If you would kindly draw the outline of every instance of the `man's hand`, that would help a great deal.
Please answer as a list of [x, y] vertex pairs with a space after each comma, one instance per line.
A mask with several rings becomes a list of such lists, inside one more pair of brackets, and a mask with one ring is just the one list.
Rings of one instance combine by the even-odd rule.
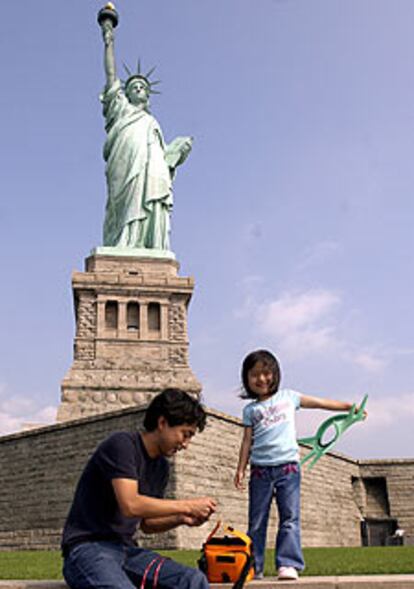
[[203, 525], [210, 518], [196, 518], [192, 516], [183, 516], [181, 521], [180, 524], [182, 525], [186, 525], [190, 527], [197, 527]]
[[216, 511], [217, 507], [217, 502], [210, 497], [203, 497], [187, 501], [189, 513], [185, 515], [193, 520], [199, 520], [206, 521]]
[[[141, 521], [141, 529], [146, 533], [157, 533], [170, 530], [182, 525], [193, 527], [200, 526], [210, 519], [211, 515], [215, 512], [217, 506], [216, 501], [208, 497], [191, 500], [172, 500], [173, 503], [181, 504], [183, 510], [180, 514], [169, 516], [146, 518]], [[162, 502], [169, 500], [158, 500]]]

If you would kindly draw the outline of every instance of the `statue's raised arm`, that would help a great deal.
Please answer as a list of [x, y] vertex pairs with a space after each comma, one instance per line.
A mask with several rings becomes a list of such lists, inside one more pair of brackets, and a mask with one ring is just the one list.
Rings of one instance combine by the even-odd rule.
[[104, 8], [99, 11], [98, 16], [98, 22], [101, 26], [104, 43], [104, 65], [106, 77], [107, 89], [115, 82], [116, 76], [116, 68], [114, 50], [114, 28], [117, 26], [119, 18], [114, 6], [112, 3], [108, 3]]

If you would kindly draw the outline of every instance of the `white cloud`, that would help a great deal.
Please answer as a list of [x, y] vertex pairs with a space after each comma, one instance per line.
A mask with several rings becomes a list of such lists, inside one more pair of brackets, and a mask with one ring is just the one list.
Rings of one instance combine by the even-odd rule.
[[353, 361], [358, 365], [365, 369], [368, 372], [375, 373], [380, 372], [388, 365], [388, 361], [384, 359], [381, 355], [374, 352], [368, 351], [361, 351], [353, 356]]
[[408, 356], [414, 356], [414, 348], [398, 348], [394, 350], [394, 354], [397, 356], [403, 357]]
[[333, 291], [319, 289], [300, 293], [284, 293], [278, 299], [258, 305], [255, 313], [260, 332], [275, 338], [278, 342], [278, 348], [283, 350], [284, 354], [296, 358], [301, 356], [305, 353], [322, 351], [327, 348], [337, 347], [340, 342], [336, 332], [336, 327], [334, 317], [334, 312], [341, 302], [340, 296]]
[[[337, 360], [351, 364], [367, 373], [374, 374], [382, 372], [388, 365], [394, 355], [392, 351], [354, 341], [347, 327], [355, 313], [352, 309], [345, 310], [341, 293], [327, 289], [313, 289], [305, 291], [296, 291], [284, 292], [276, 299], [260, 302], [259, 289], [254, 293], [249, 290], [242, 305], [233, 312], [236, 319], [254, 316], [256, 335], [269, 337], [273, 341], [286, 360], [296, 361], [308, 356], [323, 353], [325, 359], [334, 354]], [[260, 287], [260, 282], [256, 276], [255, 283]]]
[[384, 397], [378, 398], [371, 396], [368, 402], [369, 419], [368, 421], [370, 428], [378, 430], [384, 427], [395, 426], [396, 428], [405, 421], [412, 423], [414, 416], [414, 392], [402, 393], [394, 393], [390, 392], [389, 396], [385, 398]]
[[297, 270], [302, 271], [310, 267], [321, 264], [329, 260], [338, 255], [341, 251], [341, 246], [337, 241], [327, 240], [312, 245], [304, 251], [302, 260], [299, 262]]
[[248, 288], [252, 287], [256, 287], [258, 285], [262, 285], [265, 281], [262, 275], [252, 274], [251, 275], [247, 275], [242, 278], [240, 282], [242, 285]]
[[27, 414], [27, 413], [32, 411], [34, 404], [32, 400], [26, 397], [18, 396], [8, 397], [4, 399], [0, 398], [0, 409], [2, 412], [18, 416]]
[[6, 386], [0, 383], [0, 435], [5, 435], [18, 432], [29, 427], [46, 425], [55, 422], [57, 408], [51, 405], [43, 406], [36, 400], [22, 395], [9, 395]]
[[285, 293], [280, 298], [261, 307], [263, 328], [284, 335], [292, 331], [311, 328], [322, 319], [340, 302], [338, 295], [326, 290], [316, 290], [295, 294]]
[[202, 402], [204, 403], [209, 407], [228, 414], [240, 417], [245, 403], [239, 396], [242, 388], [238, 386], [224, 388], [211, 379], [207, 379], [203, 379]]
[[369, 397], [367, 405], [368, 417], [364, 422], [344, 436], [343, 442], [338, 445], [340, 450], [361, 458], [376, 458], [385, 457], [391, 458], [414, 457], [414, 430], [412, 426], [414, 415], [414, 392], [397, 393], [390, 391], [388, 398], [376, 398], [373, 394]]

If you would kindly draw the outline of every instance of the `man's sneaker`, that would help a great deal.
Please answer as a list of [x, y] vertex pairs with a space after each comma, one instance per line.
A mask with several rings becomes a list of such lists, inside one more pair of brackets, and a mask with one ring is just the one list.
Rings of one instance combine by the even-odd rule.
[[297, 580], [299, 576], [297, 571], [296, 569], [292, 567], [283, 566], [278, 569], [278, 579], [281, 580]]
[[264, 575], [263, 572], [256, 572], [254, 576], [254, 580], [262, 580], [264, 579]]

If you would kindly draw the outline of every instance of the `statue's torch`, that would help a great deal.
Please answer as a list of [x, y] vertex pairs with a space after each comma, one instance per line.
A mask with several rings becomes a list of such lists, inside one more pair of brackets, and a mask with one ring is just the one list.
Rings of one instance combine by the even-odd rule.
[[99, 11], [97, 19], [101, 27], [104, 27], [104, 23], [109, 21], [114, 29], [117, 26], [119, 21], [119, 17], [114, 5], [110, 2], [109, 2]]

